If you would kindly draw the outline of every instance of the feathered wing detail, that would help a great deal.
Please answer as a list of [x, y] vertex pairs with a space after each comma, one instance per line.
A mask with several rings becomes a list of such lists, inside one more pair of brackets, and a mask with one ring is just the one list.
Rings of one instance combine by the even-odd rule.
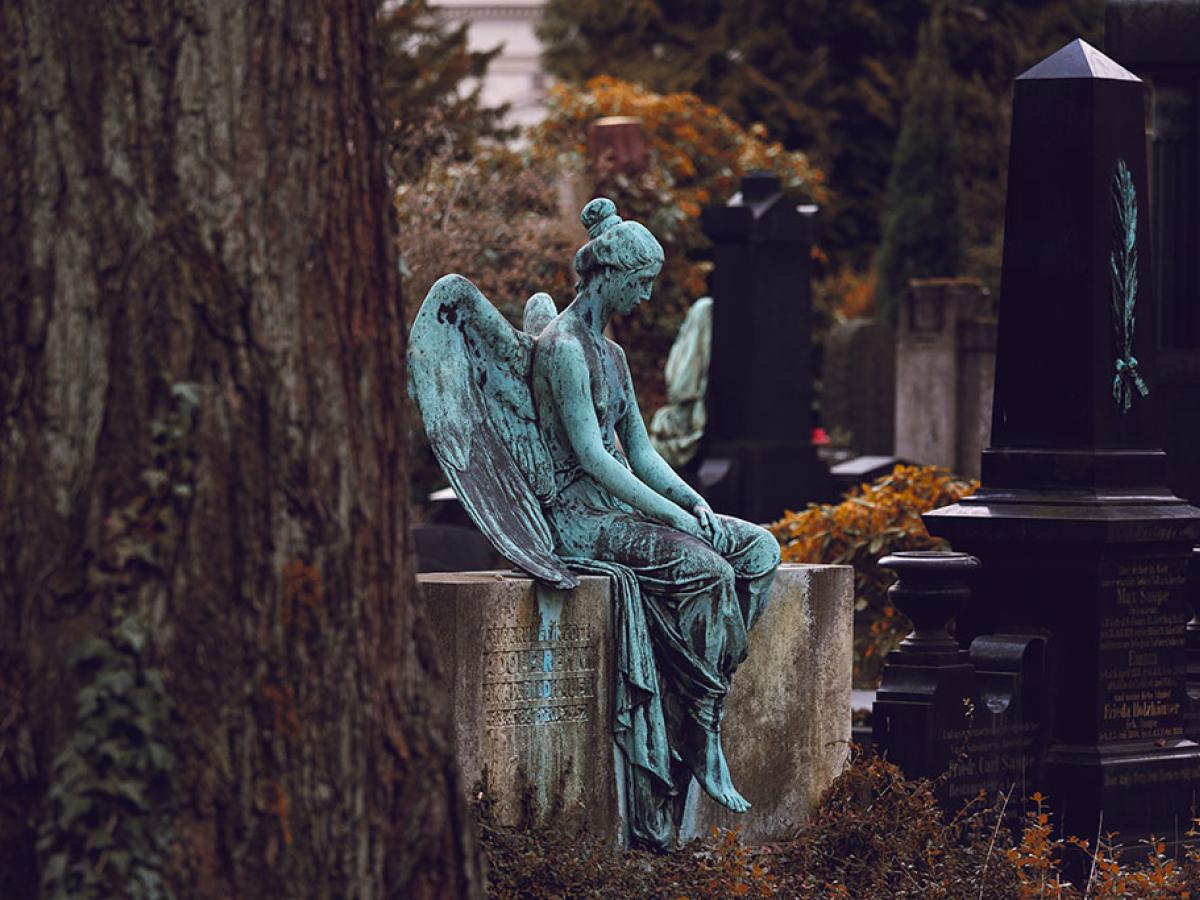
[[450, 274], [438, 280], [426, 295], [411, 331], [408, 354], [410, 391], [419, 406], [433, 451], [472, 520], [506, 558], [539, 579], [564, 589], [576, 587], [579, 580], [553, 552], [554, 540], [540, 503], [554, 496], [553, 464], [539, 433], [529, 385], [533, 338], [513, 328], [470, 280]]

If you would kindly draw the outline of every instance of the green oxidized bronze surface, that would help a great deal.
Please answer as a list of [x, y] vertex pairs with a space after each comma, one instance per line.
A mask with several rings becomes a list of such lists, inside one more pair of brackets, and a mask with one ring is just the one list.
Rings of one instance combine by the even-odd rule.
[[1123, 413], [1129, 412], [1135, 390], [1143, 397], [1148, 396], [1149, 390], [1138, 370], [1138, 361], [1133, 355], [1132, 348], [1135, 326], [1134, 312], [1138, 288], [1138, 253], [1136, 245], [1137, 219], [1137, 204], [1136, 191], [1130, 171], [1123, 159], [1117, 161], [1113, 178], [1113, 236], [1114, 248], [1110, 256], [1111, 291], [1114, 329], [1118, 350], [1112, 387], [1113, 398]]
[[722, 709], [734, 670], [745, 657], [747, 632], [763, 611], [779, 561], [778, 543], [764, 528], [714, 513], [653, 449], [639, 411], [623, 350], [602, 335], [609, 320], [647, 301], [664, 258], [660, 244], [641, 224], [620, 219], [611, 200], [591, 200], [580, 215], [590, 239], [576, 254], [577, 297], [559, 314], [548, 294], [536, 294], [527, 302], [522, 331], [512, 328], [470, 281], [448, 274], [432, 286], [413, 325], [409, 352], [411, 385], [435, 453], [470, 516], [503, 555], [540, 580], [565, 588], [575, 587], [578, 573], [608, 574], [614, 582], [616, 667], [614, 736], [626, 759], [631, 836], [636, 843], [661, 847], [673, 842], [689, 780], [694, 776], [715, 800], [738, 812], [750, 806], [733, 786], [719, 738]]

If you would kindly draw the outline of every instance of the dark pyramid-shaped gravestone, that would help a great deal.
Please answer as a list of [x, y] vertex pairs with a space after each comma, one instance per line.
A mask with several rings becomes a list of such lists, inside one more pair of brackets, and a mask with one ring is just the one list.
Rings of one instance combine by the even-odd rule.
[[1140, 81], [1136, 76], [1081, 39], [1077, 39], [1018, 76], [1017, 80], [1073, 79], [1077, 78]]
[[[1076, 40], [1016, 79], [1002, 278], [992, 448], [983, 458], [983, 482], [998, 486], [1080, 487], [1165, 484], [1152, 373], [1156, 320], [1148, 268], [1149, 247], [1142, 81], [1081, 40]], [[1122, 250], [1115, 258], [1132, 284], [1132, 296], [1114, 299], [1113, 277], [1115, 228], [1133, 241], [1132, 255]], [[1126, 221], [1118, 221], [1115, 191], [1125, 190]], [[1114, 303], [1120, 304], [1120, 323], [1114, 315]]]
[[1026, 786], [1047, 792], [1063, 833], [1090, 836], [1101, 826], [1131, 843], [1149, 836], [1183, 834], [1200, 793], [1200, 747], [1184, 738], [1186, 575], [1191, 546], [1200, 538], [1200, 512], [1167, 490], [1155, 373], [1158, 315], [1151, 277], [1143, 82], [1083, 41], [1075, 41], [1024, 73], [1015, 81], [991, 446], [982, 456], [982, 488], [962, 503], [926, 514], [927, 529], [981, 560], [985, 574], [957, 619], [956, 636], [962, 642], [993, 634], [1049, 635], [1042, 748]]

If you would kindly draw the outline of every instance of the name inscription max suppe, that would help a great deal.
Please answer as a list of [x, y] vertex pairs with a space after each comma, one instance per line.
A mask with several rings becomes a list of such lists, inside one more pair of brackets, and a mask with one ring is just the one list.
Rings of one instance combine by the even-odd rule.
[[589, 625], [554, 625], [542, 627], [494, 627], [484, 629], [483, 692], [486, 727], [492, 728], [590, 721], [595, 703], [597, 674], [597, 641]]

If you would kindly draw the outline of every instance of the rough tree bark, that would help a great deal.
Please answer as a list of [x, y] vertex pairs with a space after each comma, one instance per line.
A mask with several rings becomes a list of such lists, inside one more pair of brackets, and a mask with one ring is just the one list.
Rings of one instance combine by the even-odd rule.
[[463, 815], [445, 720], [422, 639], [406, 530], [403, 336], [380, 127], [373, 113], [374, 4], [365, 0], [1, 0], [0, 22], [0, 896], [154, 895], [163, 885], [183, 897], [353, 897], [477, 895], [478, 861]]

